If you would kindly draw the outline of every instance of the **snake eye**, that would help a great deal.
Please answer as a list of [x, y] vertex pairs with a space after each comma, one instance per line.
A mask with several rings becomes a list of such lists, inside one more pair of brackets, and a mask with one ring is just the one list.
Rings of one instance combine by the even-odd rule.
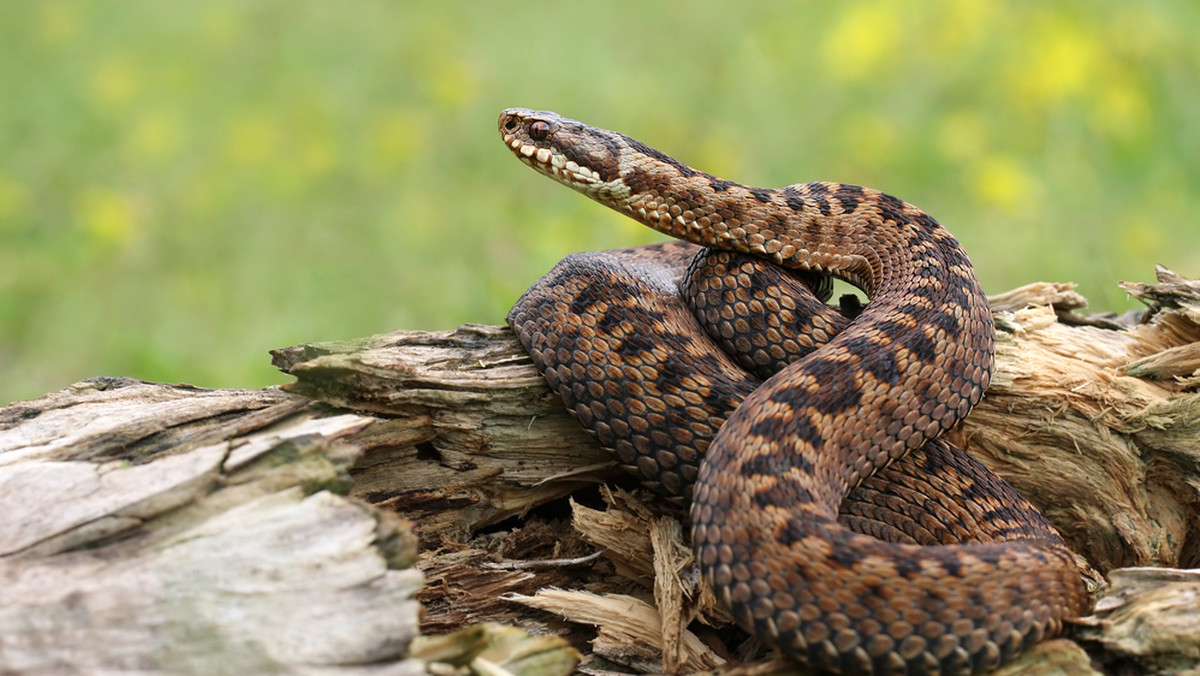
[[546, 138], [550, 130], [549, 124], [543, 121], [534, 121], [529, 128], [529, 136], [534, 140], [542, 140]]

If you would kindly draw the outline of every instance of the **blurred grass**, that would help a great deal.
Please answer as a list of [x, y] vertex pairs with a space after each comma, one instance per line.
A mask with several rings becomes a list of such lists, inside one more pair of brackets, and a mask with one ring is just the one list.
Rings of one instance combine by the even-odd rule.
[[851, 181], [887, 190], [931, 211], [966, 244], [990, 293], [1037, 280], [1076, 281], [1097, 310], [1131, 307], [1115, 284], [1118, 279], [1150, 280], [1159, 261], [1185, 275], [1200, 275], [1200, 10], [1194, 1], [1015, 3], [955, 0], [822, 3], [715, 2], [578, 3], [316, 2], [197, 0], [188, 3], [45, 1], [0, 3], [0, 403], [28, 398], [92, 375], [111, 374], [216, 386], [259, 386], [283, 380], [269, 365], [265, 350], [304, 341], [354, 337], [401, 328], [444, 328], [468, 321], [499, 323], [517, 294], [565, 253], [652, 241], [654, 234], [530, 173], [511, 158], [496, 138], [495, 117], [507, 105], [546, 108], [633, 135], [703, 170], [765, 187], [810, 180]]

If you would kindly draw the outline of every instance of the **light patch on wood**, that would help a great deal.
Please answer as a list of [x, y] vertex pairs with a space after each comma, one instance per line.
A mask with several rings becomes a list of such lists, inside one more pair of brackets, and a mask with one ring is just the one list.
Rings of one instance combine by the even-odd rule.
[[[545, 589], [534, 595], [509, 595], [510, 600], [557, 614], [570, 620], [596, 626], [599, 633], [593, 645], [597, 652], [611, 658], [627, 659], [632, 656], [659, 664], [663, 643], [662, 618], [656, 609], [645, 601], [631, 596], [617, 594], [599, 595], [588, 592], [569, 591], [558, 589]], [[680, 636], [681, 664], [691, 671], [714, 669], [725, 662], [691, 632], [684, 629]]]

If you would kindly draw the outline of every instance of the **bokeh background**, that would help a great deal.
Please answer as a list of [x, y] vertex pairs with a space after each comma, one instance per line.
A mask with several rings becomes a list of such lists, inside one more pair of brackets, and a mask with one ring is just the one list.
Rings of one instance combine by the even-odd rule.
[[384, 1], [330, 2], [209, 0], [42, 1], [0, 3], [0, 404], [54, 390], [84, 377], [106, 374], [216, 386], [261, 386], [285, 379], [270, 367], [266, 350], [300, 342], [358, 337], [398, 329], [445, 329], [463, 322], [499, 323], [518, 294], [565, 253], [655, 240], [655, 234], [529, 172], [504, 150], [494, 129], [498, 110], [510, 106], [545, 108], [628, 133], [712, 174], [765, 187], [820, 179], [859, 183], [890, 191], [933, 212], [964, 242], [991, 294], [1036, 280], [1075, 281], [1097, 311], [1132, 307], [1115, 284], [1120, 279], [1151, 280], [1156, 262], [1189, 276], [1200, 275], [1200, 8], [1194, 0], [1039, 2], [869, 0], [839, 3], [686, 1], [641, 3]]

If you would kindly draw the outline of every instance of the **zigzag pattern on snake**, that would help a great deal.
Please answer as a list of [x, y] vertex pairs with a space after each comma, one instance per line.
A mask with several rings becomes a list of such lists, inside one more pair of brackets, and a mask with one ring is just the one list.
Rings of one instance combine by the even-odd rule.
[[[712, 177], [623, 135], [543, 112], [510, 108], [499, 117], [500, 135], [517, 157], [539, 171], [655, 229], [721, 253], [681, 244], [570, 256], [522, 296], [508, 319], [545, 378], [583, 425], [647, 484], [678, 499], [691, 499], [692, 541], [705, 577], [742, 628], [817, 669], [845, 673], [971, 673], [987, 670], [1061, 629], [1063, 619], [1082, 613], [1087, 599], [1070, 551], [1036, 510], [982, 466], [939, 438], [979, 401], [991, 375], [993, 328], [988, 306], [961, 245], [935, 220], [911, 204], [872, 189], [833, 183], [799, 184], [776, 190], [749, 187]], [[865, 290], [871, 301], [851, 322], [813, 296], [808, 271], [839, 277]]]

